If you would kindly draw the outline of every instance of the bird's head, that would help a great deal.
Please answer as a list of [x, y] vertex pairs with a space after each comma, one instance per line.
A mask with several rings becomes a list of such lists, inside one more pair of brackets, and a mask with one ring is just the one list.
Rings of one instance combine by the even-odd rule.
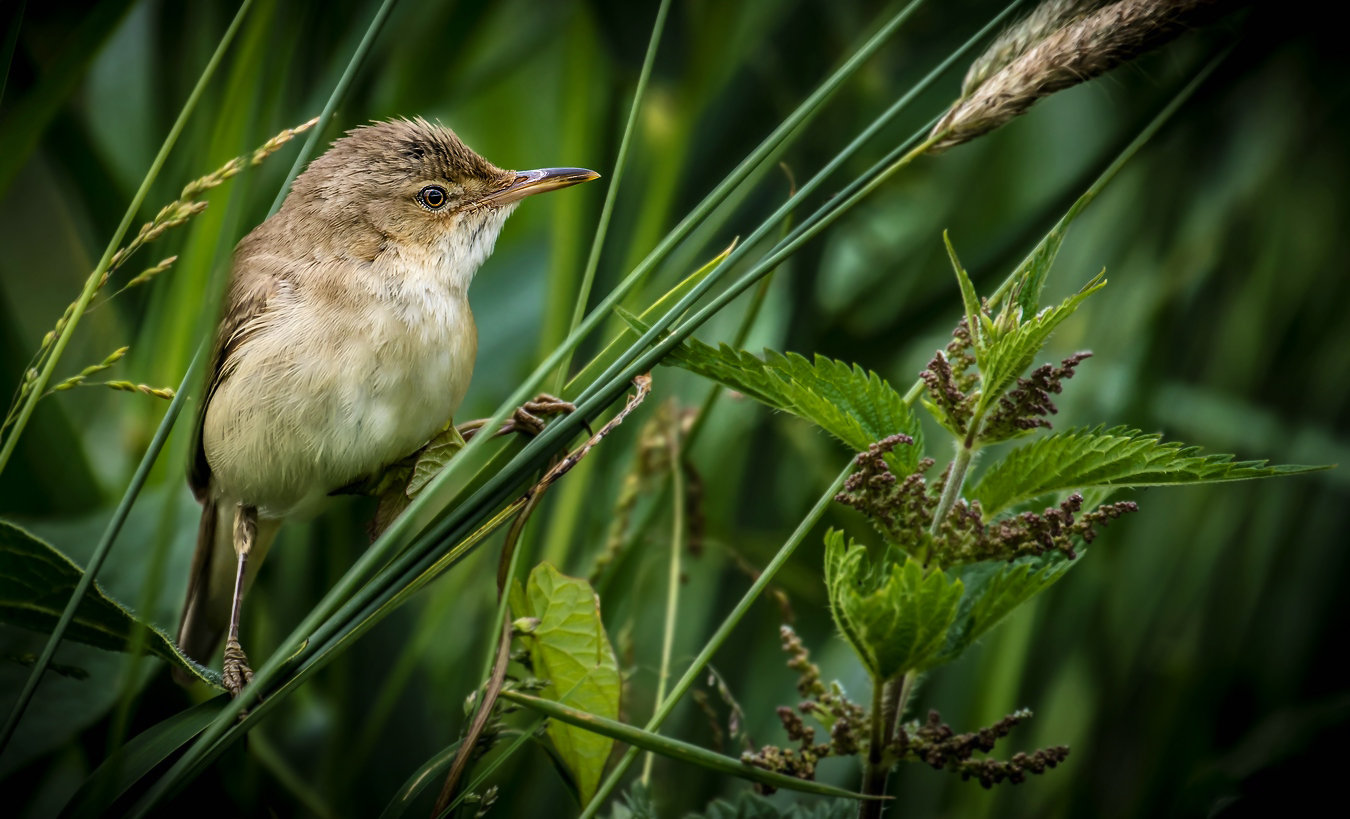
[[524, 197], [599, 178], [596, 172], [579, 168], [549, 168], [526, 171], [502, 170], [471, 149], [449, 129], [420, 118], [376, 123], [351, 130], [298, 176], [282, 210], [292, 224], [323, 231], [322, 246], [369, 259], [391, 245], [460, 257], [457, 264], [469, 267], [468, 276], [487, 257], [506, 217]]

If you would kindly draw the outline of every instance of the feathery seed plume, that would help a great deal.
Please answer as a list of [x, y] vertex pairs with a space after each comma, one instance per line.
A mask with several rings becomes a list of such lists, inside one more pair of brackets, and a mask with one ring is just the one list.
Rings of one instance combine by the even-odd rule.
[[996, 129], [1024, 113], [1041, 98], [1088, 80], [1161, 45], [1198, 26], [1211, 21], [1237, 5], [1237, 0], [1122, 0], [1104, 5], [1091, 1], [1048, 0], [1020, 24], [1004, 34], [970, 67], [961, 97], [933, 129], [933, 134], [947, 134], [928, 151], [938, 153]]

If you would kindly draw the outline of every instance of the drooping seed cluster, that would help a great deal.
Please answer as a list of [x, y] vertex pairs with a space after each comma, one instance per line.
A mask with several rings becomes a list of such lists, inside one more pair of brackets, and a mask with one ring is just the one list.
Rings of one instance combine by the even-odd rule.
[[1016, 387], [1000, 397], [998, 404], [983, 425], [980, 435], [982, 441], [991, 442], [1006, 440], [1036, 428], [1051, 428], [1051, 424], [1044, 416], [1057, 414], [1059, 410], [1049, 396], [1062, 393], [1062, 381], [1073, 377], [1076, 366], [1093, 354], [1089, 352], [1080, 352], [1063, 359], [1058, 368], [1048, 363], [1033, 370], [1027, 377], [1019, 378]]
[[1018, 753], [1007, 761], [972, 758], [977, 751], [986, 752], [993, 750], [998, 740], [1007, 736], [1015, 726], [1031, 716], [1031, 711], [1020, 710], [1003, 718], [992, 726], [971, 733], [957, 734], [947, 725], [942, 723], [938, 711], [930, 710], [925, 723], [914, 722], [900, 728], [894, 749], [899, 756], [926, 763], [938, 770], [946, 769], [960, 774], [964, 781], [975, 777], [986, 789], [1006, 780], [1014, 785], [1025, 781], [1027, 774], [1041, 774], [1063, 762], [1069, 754], [1069, 747], [1060, 745], [1037, 750], [1030, 754]]
[[[788, 666], [799, 673], [797, 689], [807, 699], [795, 707], [781, 706], [776, 711], [790, 741], [798, 743], [797, 748], [782, 748], [769, 745], [740, 757], [746, 764], [807, 780], [814, 780], [819, 760], [832, 756], [854, 756], [868, 752], [867, 740], [870, 715], [864, 707], [849, 700], [836, 683], [825, 686], [818, 667], [809, 660], [809, 652], [791, 628], [782, 627], [783, 650], [789, 654]], [[1020, 753], [1007, 760], [974, 759], [976, 752], [988, 753], [1019, 724], [1032, 716], [1028, 710], [1019, 710], [982, 729], [959, 735], [941, 721], [938, 712], [930, 711], [925, 721], [899, 726], [884, 750], [887, 766], [900, 761], [921, 762], [960, 774], [964, 780], [974, 778], [987, 788], [1004, 781], [1019, 783], [1029, 774], [1040, 774], [1064, 761], [1070, 749], [1063, 745], [1028, 753]], [[829, 730], [829, 742], [817, 742], [817, 729], [807, 723], [808, 718]], [[773, 788], [757, 784], [760, 793], [773, 793]]]

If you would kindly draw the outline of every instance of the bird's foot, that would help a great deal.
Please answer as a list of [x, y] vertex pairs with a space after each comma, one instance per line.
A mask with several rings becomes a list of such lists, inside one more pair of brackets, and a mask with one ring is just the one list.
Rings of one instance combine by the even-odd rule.
[[246, 684], [251, 683], [253, 675], [248, 659], [236, 637], [230, 637], [227, 641], [224, 654], [223, 673], [223, 680], [232, 697], [238, 697]]
[[541, 393], [533, 401], [527, 402], [517, 409], [512, 418], [516, 430], [532, 436], [536, 435], [543, 431], [546, 417], [573, 413], [576, 409], [574, 404], [546, 393]]
[[[534, 400], [527, 402], [516, 409], [512, 416], [504, 422], [495, 434], [500, 435], [516, 433], [534, 437], [543, 431], [548, 417], [571, 413], [577, 409], [574, 404], [546, 393], [541, 393]], [[480, 419], [462, 424], [456, 428], [467, 441], [483, 430], [486, 421]]]

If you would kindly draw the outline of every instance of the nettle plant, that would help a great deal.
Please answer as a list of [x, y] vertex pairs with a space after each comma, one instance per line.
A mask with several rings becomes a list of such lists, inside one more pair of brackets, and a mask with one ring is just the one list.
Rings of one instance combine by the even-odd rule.
[[[1091, 353], [1081, 352], [1032, 368], [1054, 330], [1107, 283], [1101, 273], [1061, 303], [1041, 308], [1039, 302], [1047, 274], [1062, 238], [1064, 225], [994, 295], [982, 300], [948, 240], [947, 244], [965, 309], [945, 349], [937, 351], [905, 397], [874, 373], [818, 356], [815, 361], [767, 350], [763, 359], [746, 352], [688, 341], [665, 362], [691, 370], [783, 411], [804, 417], [860, 451], [836, 501], [866, 515], [882, 542], [873, 550], [832, 529], [825, 536], [824, 578], [835, 624], [871, 677], [870, 705], [853, 700], [837, 682], [827, 684], [799, 637], [787, 625], [781, 630], [789, 668], [799, 673], [800, 705], [777, 709], [793, 749], [768, 746], [743, 756], [743, 763], [812, 781], [819, 761], [829, 756], [857, 756], [863, 765], [862, 794], [883, 796], [889, 771], [899, 762], [921, 762], [978, 781], [987, 788], [1055, 768], [1070, 752], [1062, 745], [1000, 759], [983, 756], [1031, 713], [1022, 709], [970, 733], [957, 733], [932, 710], [923, 720], [904, 720], [910, 697], [923, 673], [954, 660], [1014, 611], [1048, 589], [1081, 559], [1100, 527], [1139, 508], [1133, 500], [1110, 500], [1115, 491], [1136, 488], [1221, 482], [1295, 474], [1319, 467], [1279, 466], [1209, 454], [1134, 429], [1094, 427], [1038, 436], [1058, 411], [1053, 399]], [[970, 468], [983, 447], [1018, 440], [978, 477], [970, 481]], [[926, 443], [913, 404], [918, 400], [952, 440]], [[933, 477], [934, 457], [950, 448], [954, 452], [944, 470]], [[880, 815], [882, 800], [863, 801], [862, 816]]]

